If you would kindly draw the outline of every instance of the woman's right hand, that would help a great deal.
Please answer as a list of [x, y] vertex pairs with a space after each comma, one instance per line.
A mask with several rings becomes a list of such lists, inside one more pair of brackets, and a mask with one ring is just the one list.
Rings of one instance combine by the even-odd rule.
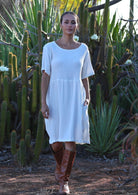
[[48, 119], [49, 117], [49, 108], [47, 104], [42, 104], [41, 109], [41, 111], [43, 115], [43, 117]]

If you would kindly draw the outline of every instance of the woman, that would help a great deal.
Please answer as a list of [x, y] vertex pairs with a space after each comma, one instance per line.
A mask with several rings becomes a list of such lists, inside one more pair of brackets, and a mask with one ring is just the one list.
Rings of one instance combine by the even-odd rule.
[[43, 49], [42, 64], [42, 72], [41, 91], [42, 105], [41, 110], [43, 115], [45, 119], [46, 129], [48, 133], [49, 137], [49, 142], [51, 146], [56, 162], [55, 178], [59, 183], [59, 194], [70, 194], [68, 183], [69, 178], [74, 161], [76, 153], [76, 143], [82, 144], [86, 143], [90, 143], [89, 136], [88, 108], [90, 100], [89, 87], [88, 77], [94, 74], [90, 59], [89, 51], [87, 46], [83, 43], [77, 42], [74, 39], [74, 35], [78, 27], [79, 20], [77, 15], [73, 12], [65, 12], [61, 17], [60, 24], [63, 34], [59, 40], [51, 42], [46, 44]]

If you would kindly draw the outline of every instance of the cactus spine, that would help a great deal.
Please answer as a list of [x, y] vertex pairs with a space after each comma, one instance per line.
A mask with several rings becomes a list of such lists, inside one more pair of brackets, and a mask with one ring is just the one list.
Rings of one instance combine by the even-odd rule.
[[43, 143], [44, 129], [43, 115], [42, 115], [41, 111], [39, 112], [38, 121], [37, 132], [36, 141], [34, 153], [34, 160], [37, 161], [38, 161], [40, 153], [41, 153], [42, 143]]
[[17, 135], [17, 134], [15, 130], [12, 130], [11, 135], [11, 151], [12, 155], [15, 155], [17, 151], [16, 147]]
[[26, 73], [27, 65], [28, 57], [27, 53], [28, 47], [28, 31], [25, 31], [24, 37], [23, 40], [23, 47], [22, 51], [21, 64], [22, 79], [22, 86], [26, 86], [27, 88], [27, 71]]
[[1, 109], [0, 122], [0, 146], [3, 144], [5, 136], [6, 122], [7, 107], [7, 102], [5, 101], [3, 101], [1, 105]]
[[27, 97], [26, 99], [27, 95], [27, 91], [26, 86], [23, 86], [22, 91], [22, 96], [21, 111], [21, 121], [22, 125], [21, 132], [21, 137], [24, 138], [25, 134], [25, 122], [26, 124], [25, 117], [26, 105], [26, 101]]

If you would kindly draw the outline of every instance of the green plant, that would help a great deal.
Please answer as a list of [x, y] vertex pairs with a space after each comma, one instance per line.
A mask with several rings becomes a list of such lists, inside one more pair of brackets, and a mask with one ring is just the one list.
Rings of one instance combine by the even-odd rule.
[[36, 142], [34, 152], [34, 160], [37, 161], [38, 161], [40, 153], [41, 153], [42, 146], [44, 134], [44, 123], [43, 119], [44, 121], [43, 116], [41, 111], [39, 112], [38, 121], [37, 134], [36, 138]]
[[17, 153], [18, 159], [18, 163], [19, 161], [20, 166], [22, 166], [22, 167], [26, 165], [26, 147], [24, 139], [21, 139], [19, 144], [18, 155]]
[[12, 130], [11, 135], [11, 151], [12, 155], [15, 155], [17, 152], [16, 143], [17, 145], [16, 141], [17, 143], [17, 134], [15, 130]]
[[90, 141], [91, 141], [90, 145], [87, 146], [87, 150], [96, 153], [100, 155], [105, 155], [109, 153], [113, 153], [115, 151], [119, 150], [120, 148], [121, 141], [116, 142], [115, 137], [118, 131], [119, 123], [120, 125], [121, 114], [118, 108], [117, 107], [112, 117], [112, 104], [110, 105], [107, 103], [103, 103], [103, 105], [101, 104], [100, 112], [96, 107], [95, 111], [91, 106], [90, 115]]
[[26, 124], [25, 117], [26, 106], [27, 102], [26, 104], [27, 100], [27, 90], [25, 86], [23, 86], [22, 91], [22, 96], [21, 111], [21, 124], [22, 122], [21, 131], [21, 137], [24, 138], [25, 134], [25, 129], [26, 131], [25, 126], [25, 122]]
[[3, 101], [1, 105], [0, 120], [0, 145], [1, 147], [3, 143], [5, 138], [6, 124], [7, 109], [7, 102], [5, 101]]
[[25, 31], [24, 37], [23, 40], [23, 47], [22, 52], [21, 65], [22, 79], [22, 86], [26, 86], [26, 88], [28, 84], [27, 73], [26, 71], [28, 63], [28, 56], [27, 52], [28, 48], [28, 42], [29, 36], [28, 31]]

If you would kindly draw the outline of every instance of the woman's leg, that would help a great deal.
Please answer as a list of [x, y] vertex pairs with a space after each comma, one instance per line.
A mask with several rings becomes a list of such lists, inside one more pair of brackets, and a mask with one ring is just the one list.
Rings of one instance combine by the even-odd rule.
[[61, 171], [59, 177], [59, 183], [60, 185], [59, 194], [69, 194], [70, 192], [68, 184], [69, 177], [71, 173], [72, 167], [75, 159], [76, 153], [76, 146], [75, 142], [65, 142], [65, 149], [63, 155], [61, 166]]
[[62, 142], [56, 142], [52, 144], [51, 143], [51, 147], [50, 145], [53, 154], [56, 161], [55, 178], [58, 183], [59, 181], [59, 177], [61, 168], [61, 164], [63, 156], [64, 151], [64, 147]]

